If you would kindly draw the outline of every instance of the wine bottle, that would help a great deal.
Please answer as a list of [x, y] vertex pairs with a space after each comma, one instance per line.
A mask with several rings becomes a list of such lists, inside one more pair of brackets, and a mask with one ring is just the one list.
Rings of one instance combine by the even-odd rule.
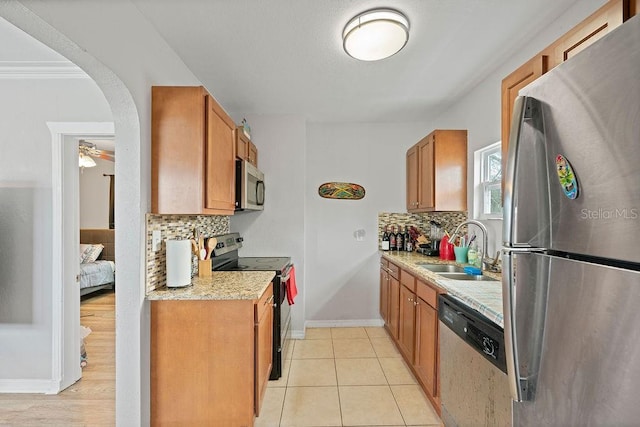
[[404, 234], [401, 227], [399, 225], [398, 230], [398, 232], [396, 236], [396, 246], [398, 251], [404, 251]]
[[382, 238], [382, 250], [385, 251], [389, 251], [390, 246], [388, 229], [387, 226], [385, 226]]
[[392, 226], [391, 229], [390, 236], [389, 234], [390, 246], [390, 250], [396, 250], [397, 246], [396, 245], [396, 238], [395, 227]]
[[413, 250], [413, 246], [411, 237], [409, 231], [409, 227], [405, 227], [404, 242], [405, 247], [405, 251], [410, 252], [414, 251]]

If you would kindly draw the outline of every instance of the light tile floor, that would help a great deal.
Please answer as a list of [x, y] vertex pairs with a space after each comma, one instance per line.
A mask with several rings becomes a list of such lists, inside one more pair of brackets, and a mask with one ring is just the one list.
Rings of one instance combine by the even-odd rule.
[[366, 426], [441, 426], [442, 422], [424, 394], [385, 330], [381, 327], [361, 328], [307, 328], [305, 340], [293, 340], [285, 359], [283, 376], [277, 381], [269, 381], [260, 417], [256, 419], [256, 427], [289, 426], [293, 427]]

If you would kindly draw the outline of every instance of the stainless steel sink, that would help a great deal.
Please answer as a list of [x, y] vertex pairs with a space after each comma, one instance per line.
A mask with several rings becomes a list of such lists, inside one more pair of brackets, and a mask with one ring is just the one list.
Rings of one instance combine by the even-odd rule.
[[455, 273], [464, 272], [463, 268], [456, 265], [448, 264], [435, 264], [419, 263], [418, 265], [422, 268], [426, 269], [433, 272], [440, 273]]
[[471, 275], [464, 273], [439, 273], [440, 276], [444, 278], [456, 280], [477, 281], [498, 281], [487, 276], [479, 275]]

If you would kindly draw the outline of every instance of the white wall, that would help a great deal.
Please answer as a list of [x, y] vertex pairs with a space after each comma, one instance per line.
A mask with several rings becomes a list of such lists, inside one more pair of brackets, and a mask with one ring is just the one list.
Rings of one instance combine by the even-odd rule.
[[[251, 128], [252, 140], [258, 149], [258, 167], [265, 175], [265, 211], [241, 213], [231, 216], [231, 230], [240, 232], [245, 239], [244, 246], [240, 251], [240, 256], [291, 256], [295, 266], [297, 287], [299, 292], [292, 310], [292, 331], [297, 335], [302, 335], [304, 327], [305, 272], [306, 268], [304, 225], [305, 217], [304, 194], [305, 190], [305, 151], [306, 127], [304, 118], [297, 116], [271, 116], [250, 115], [246, 117]], [[235, 120], [238, 124], [243, 116], [237, 116]]]
[[112, 121], [111, 111], [102, 93], [91, 79], [55, 80], [28, 80], [0, 79], [0, 115], [2, 126], [0, 134], [0, 243], [0, 358], [0, 380], [14, 380], [49, 381], [52, 375], [52, 324], [52, 262], [52, 143], [47, 121]]
[[115, 167], [114, 162], [98, 158], [95, 159], [96, 167], [81, 169], [79, 177], [80, 207], [80, 228], [93, 228], [102, 229], [109, 228], [109, 208], [110, 186], [110, 177], [102, 175], [105, 174], [114, 174]]
[[[468, 176], [473, 178], [473, 154], [475, 150], [484, 147], [501, 139], [501, 80], [569, 30], [604, 4], [607, 0], [582, 0], [577, 2], [546, 29], [538, 35], [530, 40], [511, 58], [497, 67], [488, 78], [483, 81], [457, 103], [437, 117], [434, 122], [438, 128], [461, 128], [468, 129]], [[490, 249], [487, 255], [494, 256], [502, 241], [502, 220], [497, 220], [482, 221], [488, 228], [490, 235], [489, 239]], [[468, 206], [471, 217], [473, 202], [473, 183], [470, 178], [468, 193]]]
[[118, 160], [116, 167], [116, 238], [118, 273], [118, 291], [116, 295], [116, 421], [118, 425], [149, 425], [149, 308], [145, 300], [144, 216], [150, 206], [150, 130], [151, 104], [150, 89], [152, 85], [201, 85], [198, 80], [140, 13], [133, 3], [91, 0], [82, 2], [46, 2], [8, 0], [0, 3], [0, 15], [65, 56], [85, 70], [98, 84], [110, 105], [115, 123]]
[[[379, 259], [377, 237], [377, 217], [379, 212], [406, 212], [405, 151], [433, 129], [432, 123], [416, 123], [309, 124], [307, 128], [307, 146], [305, 163], [306, 181], [304, 200], [306, 205], [305, 226], [305, 253], [306, 259], [305, 290], [306, 317], [310, 325], [341, 323], [374, 324], [379, 321]], [[322, 199], [318, 194], [318, 186], [330, 181], [352, 182], [362, 185], [366, 191], [365, 197], [359, 201]], [[365, 235], [363, 241], [356, 241], [353, 232], [364, 229]]]
[[[292, 312], [292, 329], [296, 337], [303, 334], [305, 324], [322, 325], [378, 322], [378, 283], [377, 214], [382, 211], [405, 212], [405, 150], [428, 133], [433, 127], [426, 123], [375, 124], [368, 123], [348, 124], [306, 124], [303, 117], [247, 115], [252, 131], [252, 139], [259, 149], [259, 167], [265, 174], [267, 194], [265, 210], [261, 212], [242, 213], [231, 216], [231, 230], [240, 232], [245, 240], [240, 256], [292, 256], [296, 269], [299, 294]], [[367, 191], [365, 198], [359, 201], [329, 200], [319, 198], [317, 191], [319, 185], [329, 181], [347, 181], [363, 185]], [[366, 231], [364, 241], [356, 241], [352, 233], [360, 228]], [[243, 117], [234, 114], [237, 123]]]

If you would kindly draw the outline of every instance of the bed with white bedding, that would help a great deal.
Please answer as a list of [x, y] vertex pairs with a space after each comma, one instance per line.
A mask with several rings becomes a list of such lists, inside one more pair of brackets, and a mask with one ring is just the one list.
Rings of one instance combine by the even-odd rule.
[[81, 296], [103, 289], [115, 289], [115, 250], [114, 229], [80, 229], [80, 292]]
[[102, 285], [115, 283], [115, 264], [113, 261], [101, 260], [97, 260], [94, 262], [81, 264], [80, 282], [81, 294], [83, 289], [91, 288]]

